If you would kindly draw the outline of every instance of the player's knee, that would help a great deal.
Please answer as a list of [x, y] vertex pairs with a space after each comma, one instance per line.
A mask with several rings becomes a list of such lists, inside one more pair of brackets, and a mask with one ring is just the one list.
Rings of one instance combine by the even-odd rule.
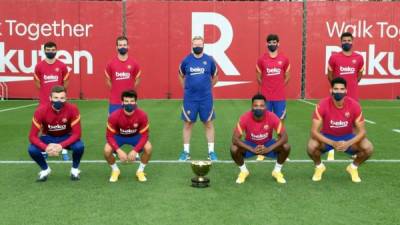
[[365, 153], [367, 156], [371, 156], [372, 155], [374, 150], [373, 150], [374, 148], [372, 143], [370, 142], [368, 142], [365, 147], [364, 149]]
[[211, 121], [206, 121], [205, 123], [204, 121], [204, 126], [208, 129], [213, 128], [213, 122]]
[[232, 143], [230, 150], [232, 155], [236, 155], [239, 151], [239, 150], [238, 146], [237, 146], [233, 144]]
[[109, 144], [107, 142], [104, 148], [104, 154], [107, 155], [107, 156], [112, 154], [113, 150]]
[[184, 129], [191, 129], [193, 125], [193, 124], [194, 123], [185, 121], [184, 124]]
[[147, 154], [151, 154], [152, 152], [152, 146], [150, 142], [147, 142], [144, 147], [144, 152]]
[[35, 146], [31, 144], [28, 148], [28, 152], [30, 155], [34, 155], [41, 154], [40, 148], [39, 150], [36, 146]]
[[291, 148], [291, 146], [287, 143], [286, 142], [283, 146], [282, 150], [283, 148], [283, 152], [284, 151], [288, 153], [290, 152]]
[[84, 145], [82, 141], [79, 141], [77, 142], [71, 146], [71, 150], [75, 151], [73, 152], [83, 153], [84, 151]]
[[307, 145], [307, 150], [309, 154], [312, 154], [313, 153], [318, 149], [319, 143], [313, 139], [310, 139]]

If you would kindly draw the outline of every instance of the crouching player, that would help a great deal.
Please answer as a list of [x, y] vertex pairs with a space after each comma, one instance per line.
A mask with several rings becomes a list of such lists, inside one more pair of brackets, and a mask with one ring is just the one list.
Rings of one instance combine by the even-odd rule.
[[36, 109], [32, 121], [32, 125], [29, 138], [31, 144], [29, 147], [28, 151], [31, 157], [41, 168], [37, 181], [46, 181], [51, 171], [50, 167], [47, 164], [43, 153], [46, 153], [50, 156], [58, 156], [63, 149], [67, 149], [73, 151], [72, 155], [73, 159], [72, 166], [70, 173], [71, 180], [80, 180], [80, 175], [79, 164], [84, 151], [84, 144], [80, 139], [81, 135], [80, 114], [78, 108], [74, 105], [66, 102], [66, 89], [62, 86], [56, 85], [51, 90], [50, 99], [50, 103], [44, 104]]
[[353, 182], [361, 182], [358, 172], [358, 167], [372, 155], [373, 149], [373, 145], [366, 137], [366, 133], [364, 125], [364, 120], [360, 106], [358, 102], [346, 96], [347, 90], [347, 83], [342, 77], [336, 77], [331, 82], [331, 96], [321, 100], [314, 111], [310, 139], [308, 143], [308, 154], [315, 164], [315, 169], [312, 181], [321, 181], [322, 175], [326, 169], [324, 165], [321, 161], [321, 154], [334, 149], [340, 152], [344, 152], [356, 156], [352, 163], [346, 169], [350, 175]]
[[[108, 119], [106, 135], [107, 142], [104, 149], [104, 156], [106, 160], [111, 167], [112, 171], [109, 181], [114, 182], [118, 181], [120, 171], [116, 163], [116, 160], [113, 153], [117, 154], [121, 162], [134, 162], [137, 154], [142, 153], [140, 160], [141, 160], [139, 167], [136, 173], [136, 177], [141, 182], [147, 181], [144, 171], [145, 166], [150, 160], [152, 149], [151, 143], [148, 141], [149, 137], [149, 126], [147, 114], [137, 107], [137, 93], [133, 90], [123, 91], [121, 97], [123, 107], [111, 113]], [[127, 154], [120, 147], [126, 144], [133, 147], [131, 151]]]
[[[257, 155], [263, 155], [272, 158], [278, 158], [274, 169], [272, 175], [278, 183], [287, 183], [283, 175], [281, 169], [290, 152], [290, 146], [288, 143], [288, 137], [283, 124], [279, 118], [273, 113], [266, 110], [266, 98], [262, 95], [257, 94], [252, 99], [252, 110], [247, 112], [240, 117], [240, 121], [237, 125], [232, 138], [231, 155], [236, 164], [239, 166], [240, 172], [236, 181], [239, 184], [244, 183], [249, 173], [244, 162], [244, 158], [251, 157]], [[276, 140], [272, 138], [274, 129], [279, 139]], [[245, 132], [245, 142], [240, 139]]]

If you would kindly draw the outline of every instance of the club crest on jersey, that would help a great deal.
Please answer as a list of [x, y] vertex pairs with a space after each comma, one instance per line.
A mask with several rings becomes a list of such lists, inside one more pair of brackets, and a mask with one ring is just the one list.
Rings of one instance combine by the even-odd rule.
[[127, 65], [127, 67], [129, 70], [133, 67], [131, 65]]
[[265, 124], [263, 128], [266, 130], [270, 129], [269, 128], [269, 125], [267, 123], [266, 126]]
[[55, 67], [55, 71], [58, 72], [61, 70], [57, 67], [56, 69]]
[[283, 62], [282, 61], [278, 61], [278, 64], [281, 65], [282, 65]]
[[203, 61], [203, 64], [206, 65], [207, 65], [207, 61]]
[[134, 128], [136, 128], [138, 127], [138, 123], [134, 123], [133, 127], [134, 125]]
[[354, 58], [352, 61], [353, 64], [356, 64], [357, 62], [356, 58], [355, 60]]
[[350, 118], [350, 112], [345, 112], [345, 116], [346, 118]]
[[68, 119], [67, 121], [67, 118], [63, 118], [62, 121], [63, 123], [67, 123]]

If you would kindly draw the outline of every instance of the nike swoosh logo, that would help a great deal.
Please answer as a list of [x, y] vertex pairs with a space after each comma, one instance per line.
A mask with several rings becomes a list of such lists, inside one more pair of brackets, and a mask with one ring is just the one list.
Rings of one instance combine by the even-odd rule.
[[215, 86], [215, 87], [219, 87], [230, 86], [242, 84], [250, 83], [253, 81], [218, 81], [216, 85]]

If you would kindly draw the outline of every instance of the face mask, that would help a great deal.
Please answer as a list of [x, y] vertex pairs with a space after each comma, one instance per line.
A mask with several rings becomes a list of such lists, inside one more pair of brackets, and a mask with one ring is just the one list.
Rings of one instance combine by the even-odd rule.
[[254, 117], [259, 118], [263, 116], [265, 111], [264, 109], [252, 109], [252, 110]]
[[130, 113], [136, 109], [137, 107], [137, 105], [135, 104], [123, 104], [123, 107], [126, 112]]
[[352, 48], [352, 44], [348, 43], [343, 43], [342, 46], [343, 51], [348, 51]]
[[277, 50], [278, 46], [279, 45], [268, 45], [267, 47], [270, 52], [275, 52]]
[[194, 47], [193, 50], [193, 52], [197, 55], [201, 54], [203, 51], [203, 47]]
[[332, 95], [336, 101], [338, 101], [342, 100], [345, 96], [347, 94], [343, 93], [338, 93], [332, 92]]
[[58, 101], [52, 101], [52, 105], [54, 109], [59, 110], [64, 106], [64, 102]]
[[56, 52], [45, 52], [45, 54], [48, 59], [52, 59], [55, 58], [56, 54]]
[[119, 54], [124, 55], [128, 52], [128, 49], [123, 47], [122, 48], [118, 48], [118, 50]]

